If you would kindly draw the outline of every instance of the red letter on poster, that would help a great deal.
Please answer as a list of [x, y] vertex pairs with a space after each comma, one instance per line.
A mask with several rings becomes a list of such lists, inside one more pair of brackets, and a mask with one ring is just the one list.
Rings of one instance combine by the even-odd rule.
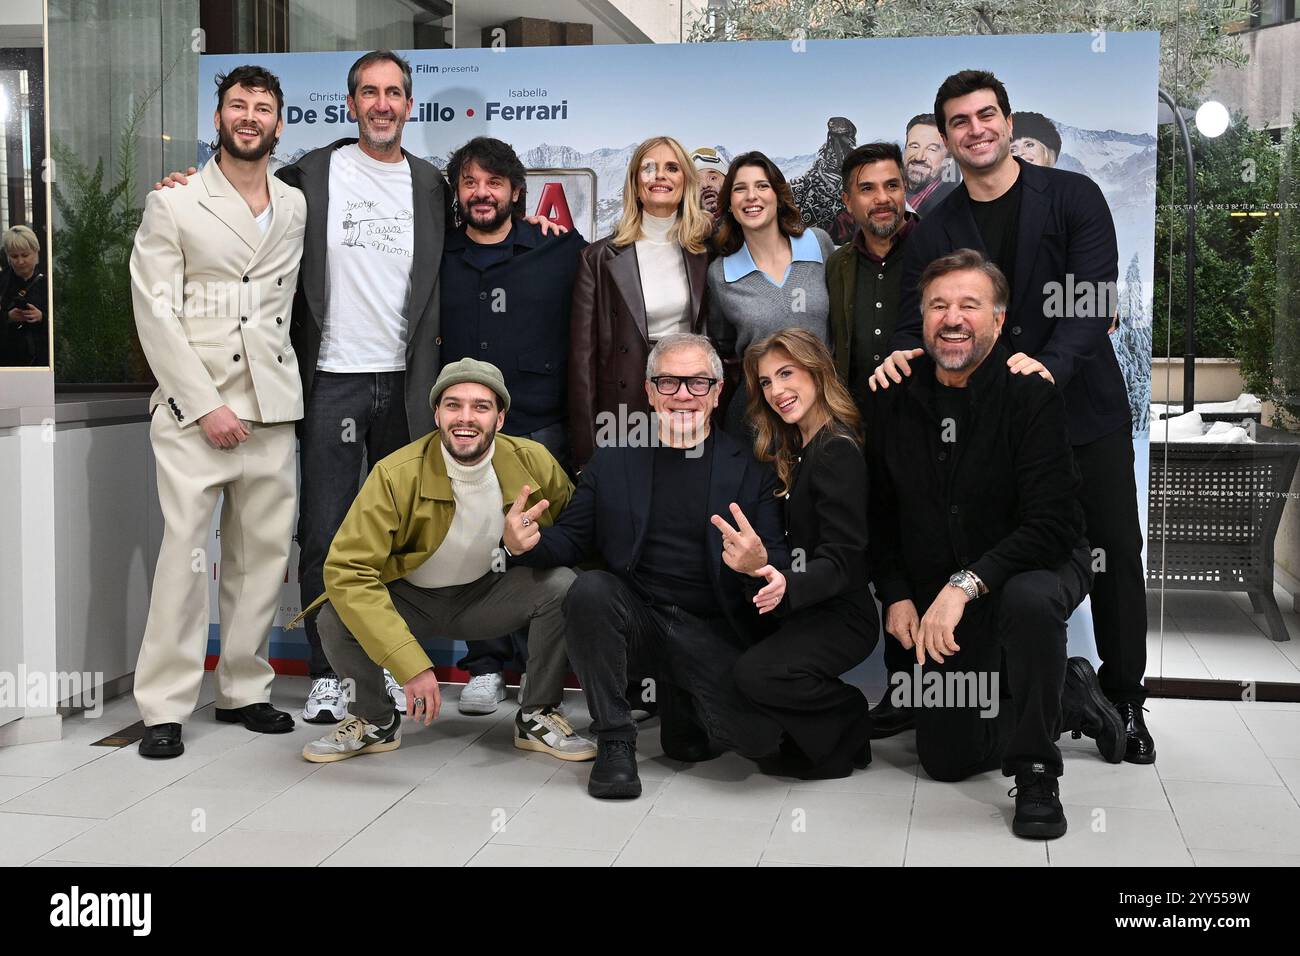
[[575, 228], [562, 184], [557, 182], [550, 182], [543, 185], [536, 209], [534, 214], [543, 216], [571, 230]]

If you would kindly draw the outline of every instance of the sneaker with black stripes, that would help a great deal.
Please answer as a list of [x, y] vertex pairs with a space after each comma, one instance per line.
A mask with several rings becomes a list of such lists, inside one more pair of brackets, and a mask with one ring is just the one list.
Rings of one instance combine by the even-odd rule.
[[394, 713], [388, 726], [381, 727], [355, 716], [348, 716], [332, 731], [320, 738], [305, 745], [302, 753], [305, 760], [321, 763], [338, 761], [366, 753], [378, 753], [396, 750], [400, 745], [400, 734], [401, 717]]
[[597, 749], [593, 742], [579, 735], [555, 707], [548, 707], [526, 714], [522, 708], [516, 714], [514, 743], [517, 748], [546, 753], [558, 759], [570, 761], [584, 761], [594, 759]]

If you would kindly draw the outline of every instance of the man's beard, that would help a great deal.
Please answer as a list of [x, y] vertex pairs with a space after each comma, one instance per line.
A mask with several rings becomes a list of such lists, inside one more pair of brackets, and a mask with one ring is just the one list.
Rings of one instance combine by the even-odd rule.
[[453, 427], [473, 427], [477, 429], [477, 426], [454, 426], [440, 429], [440, 438], [444, 447], [449, 455], [457, 462], [463, 464], [471, 464], [479, 460], [494, 441], [496, 430], [495, 425], [482, 433], [479, 440], [468, 453], [458, 453], [451, 443], [451, 432]]
[[478, 200], [471, 200], [465, 210], [466, 222], [476, 230], [488, 233], [494, 232], [509, 220], [512, 215], [512, 209], [509, 205], [503, 206], [492, 199], [494, 210], [493, 216], [488, 222], [484, 223], [475, 218], [471, 210]]
[[399, 118], [396, 112], [391, 114], [392, 122], [387, 138], [381, 138], [370, 130], [368, 116], [365, 124], [359, 123], [359, 138], [372, 148], [380, 150], [386, 149], [396, 143], [400, 142], [401, 133], [404, 123]]
[[932, 337], [928, 337], [925, 342], [925, 350], [938, 366], [949, 372], [961, 372], [978, 366], [992, 350], [996, 340], [996, 333], [983, 338], [971, 331], [972, 338], [970, 348], [963, 359], [957, 360], [941, 358], [942, 354], [938, 347], [942, 343], [938, 336], [949, 329], [938, 328]]
[[228, 127], [223, 125], [219, 130], [219, 145], [226, 153], [234, 158], [242, 161], [253, 162], [261, 159], [273, 150], [277, 141], [273, 130], [268, 130], [252, 146], [244, 146], [236, 137], [234, 132], [235, 126]]
[[913, 178], [912, 167], [910, 163], [905, 173], [907, 181], [908, 190], [912, 192], [919, 191], [939, 177], [942, 168], [942, 164], [931, 168], [919, 181]]
[[877, 222], [873, 217], [869, 216], [865, 225], [866, 229], [875, 236], [882, 239], [892, 237], [897, 230], [902, 220], [902, 215], [897, 207], [892, 207], [893, 217], [887, 224]]

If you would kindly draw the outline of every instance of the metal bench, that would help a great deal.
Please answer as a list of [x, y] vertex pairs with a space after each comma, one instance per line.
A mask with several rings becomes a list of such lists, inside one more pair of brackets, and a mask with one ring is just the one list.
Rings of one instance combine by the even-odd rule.
[[1239, 444], [1151, 441], [1147, 571], [1148, 584], [1173, 589], [1243, 591], [1249, 594], [1253, 610], [1265, 615], [1270, 638], [1278, 643], [1291, 639], [1273, 594], [1275, 538], [1300, 456], [1300, 437], [1266, 427], [1256, 427], [1256, 443]]

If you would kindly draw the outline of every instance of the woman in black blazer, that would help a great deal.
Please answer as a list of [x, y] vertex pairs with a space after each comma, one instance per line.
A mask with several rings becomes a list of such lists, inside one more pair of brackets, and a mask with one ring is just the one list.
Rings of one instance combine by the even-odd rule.
[[867, 585], [867, 474], [861, 443], [860, 417], [851, 396], [837, 378], [832, 355], [816, 334], [791, 327], [752, 345], [745, 354], [744, 369], [749, 397], [747, 416], [755, 431], [755, 455], [775, 465], [783, 497], [792, 564], [788, 572], [764, 569], [767, 582], [754, 599], [760, 614], [774, 613], [780, 628], [749, 649], [738, 661], [734, 673], [740, 689], [754, 706], [777, 721], [786, 732], [780, 758], [762, 764], [765, 771], [811, 779], [843, 777], [871, 762], [869, 704], [861, 692], [838, 677], [870, 656], [878, 637], [878, 615]]

